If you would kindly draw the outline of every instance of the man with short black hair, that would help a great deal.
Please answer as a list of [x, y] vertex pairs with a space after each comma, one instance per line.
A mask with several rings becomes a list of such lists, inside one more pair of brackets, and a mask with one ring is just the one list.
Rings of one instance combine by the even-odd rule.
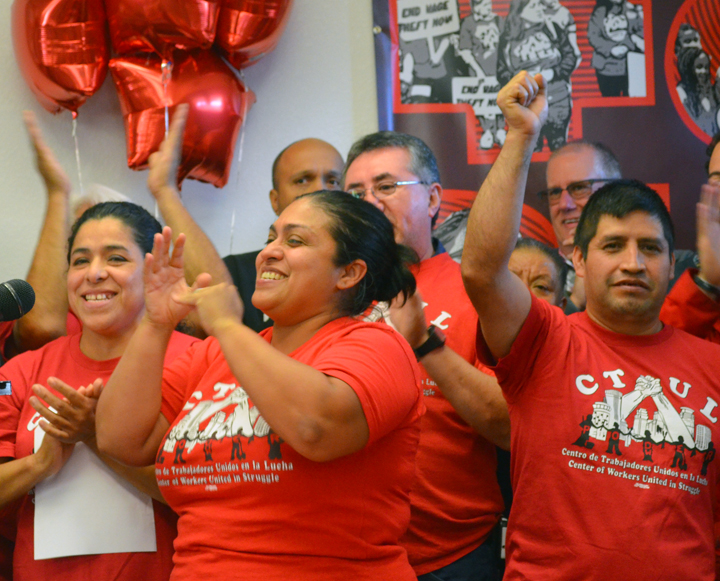
[[345, 190], [381, 208], [393, 225], [396, 241], [412, 248], [420, 260], [413, 268], [419, 292], [402, 307], [392, 306], [389, 310], [389, 321], [403, 334], [414, 349], [421, 364], [426, 408], [416, 462], [416, 480], [410, 493], [411, 519], [409, 529], [401, 540], [419, 580], [476, 581], [494, 581], [498, 574], [498, 559], [492, 536], [503, 509], [503, 502], [496, 476], [496, 446], [509, 447], [509, 425], [506, 404], [495, 379], [481, 370], [475, 349], [476, 315], [464, 291], [458, 266], [432, 236], [432, 225], [440, 206], [442, 187], [435, 157], [425, 143], [416, 137], [394, 132], [380, 132], [366, 136], [355, 143], [348, 154], [344, 178]]
[[[484, 341], [477, 349], [495, 362], [495, 372], [509, 405], [512, 428], [512, 475], [515, 493], [509, 522], [505, 579], [579, 579], [594, 581], [632, 577], [647, 579], [683, 579], [692, 571], [693, 580], [715, 580], [714, 513], [718, 471], [713, 452], [720, 434], [717, 406], [720, 402], [720, 378], [713, 362], [720, 361], [720, 347], [660, 323], [659, 314], [673, 270], [673, 231], [667, 208], [656, 193], [639, 182], [612, 182], [594, 193], [586, 204], [577, 227], [573, 257], [577, 275], [585, 280], [587, 311], [567, 316], [533, 296], [507, 266], [518, 233], [530, 158], [548, 110], [544, 78], [522, 72], [502, 89], [497, 99], [509, 126], [506, 142], [476, 198], [470, 216], [461, 270], [466, 288], [477, 311]], [[673, 467], [673, 458], [678, 449], [686, 461]]]

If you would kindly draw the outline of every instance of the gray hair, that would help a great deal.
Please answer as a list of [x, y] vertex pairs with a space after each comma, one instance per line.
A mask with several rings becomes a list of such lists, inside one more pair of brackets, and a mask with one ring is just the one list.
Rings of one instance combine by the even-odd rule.
[[344, 183], [347, 170], [356, 158], [364, 153], [385, 148], [401, 148], [407, 150], [410, 155], [410, 171], [414, 174], [424, 183], [428, 185], [435, 183], [440, 183], [440, 177], [435, 156], [428, 146], [421, 139], [407, 134], [390, 131], [380, 131], [363, 137], [355, 142], [348, 153], [347, 160], [343, 174]]
[[555, 158], [565, 153], [577, 152], [583, 149], [589, 149], [594, 152], [596, 159], [600, 166], [600, 170], [604, 178], [610, 179], [622, 179], [621, 167], [618, 159], [609, 147], [599, 142], [593, 142], [582, 140], [577, 140], [569, 142], [559, 149], [553, 152], [548, 160], [548, 164]]

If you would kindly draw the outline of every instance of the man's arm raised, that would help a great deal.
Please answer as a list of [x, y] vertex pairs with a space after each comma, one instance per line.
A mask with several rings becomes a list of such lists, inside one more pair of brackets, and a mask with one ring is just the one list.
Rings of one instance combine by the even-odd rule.
[[517, 240], [530, 161], [541, 128], [547, 116], [546, 83], [541, 75], [532, 76], [524, 71], [515, 76], [500, 92], [497, 101], [508, 124], [507, 138], [499, 155], [478, 193], [470, 212], [461, 266], [465, 288], [478, 313], [484, 337], [493, 357], [500, 358], [508, 354], [530, 310], [531, 294], [522, 281], [508, 270], [508, 261]]

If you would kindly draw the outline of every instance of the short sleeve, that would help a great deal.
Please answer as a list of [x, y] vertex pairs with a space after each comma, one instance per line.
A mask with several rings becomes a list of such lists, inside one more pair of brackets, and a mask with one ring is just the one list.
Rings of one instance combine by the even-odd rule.
[[550, 305], [544, 301], [532, 296], [531, 309], [509, 353], [498, 362], [493, 369], [507, 399], [510, 403], [519, 396], [525, 384], [525, 379], [530, 376], [539, 359], [545, 350], [553, 351], [551, 343], [563, 344], [561, 338], [566, 337], [569, 331], [569, 324], [566, 317], [559, 308]]
[[720, 304], [710, 299], [697, 286], [692, 278], [698, 271], [694, 269], [688, 269], [682, 274], [665, 299], [660, 314], [660, 318], [663, 323], [676, 327], [701, 338], [709, 338], [713, 333], [714, 327], [720, 320]]
[[0, 457], [6, 457], [15, 458], [15, 447], [16, 435], [22, 410], [28, 396], [29, 383], [26, 375], [33, 367], [27, 353], [16, 357], [0, 368]]
[[409, 416], [413, 419], [422, 413], [419, 367], [410, 348], [397, 332], [380, 323], [357, 328], [340, 338], [312, 363], [312, 367], [327, 375], [345, 381], [358, 396], [370, 431], [369, 443], [376, 441], [395, 429]]

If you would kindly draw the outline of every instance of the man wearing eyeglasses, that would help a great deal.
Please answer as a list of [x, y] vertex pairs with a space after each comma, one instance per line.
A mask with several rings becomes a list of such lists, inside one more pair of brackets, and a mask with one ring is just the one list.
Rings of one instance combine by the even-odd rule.
[[410, 494], [411, 518], [409, 529], [401, 541], [407, 550], [410, 563], [421, 581], [488, 581], [498, 579], [498, 565], [492, 535], [503, 509], [503, 502], [496, 476], [496, 444], [506, 449], [509, 445], [509, 425], [507, 407], [495, 378], [483, 371], [475, 350], [478, 317], [463, 288], [459, 266], [432, 236], [432, 226], [439, 210], [442, 193], [436, 159], [425, 143], [414, 137], [396, 132], [380, 132], [363, 137], [353, 145], [348, 155], [344, 181], [346, 191], [377, 206], [392, 223], [397, 241], [410, 247], [417, 253], [420, 262], [413, 267], [419, 292], [404, 305], [389, 307], [389, 322], [403, 334], [413, 348], [421, 364], [426, 408], [416, 461], [416, 479]]
[[581, 212], [591, 195], [607, 181], [621, 178], [620, 164], [614, 154], [604, 144], [576, 141], [567, 144], [553, 153], [548, 161], [546, 173], [547, 181], [547, 189], [540, 192], [540, 196], [547, 201], [552, 225], [558, 242], [559, 251], [570, 267], [566, 285], [567, 301], [565, 310], [568, 314], [585, 309], [585, 293], [582, 279], [576, 279], [571, 260], [574, 246], [574, 235]]

